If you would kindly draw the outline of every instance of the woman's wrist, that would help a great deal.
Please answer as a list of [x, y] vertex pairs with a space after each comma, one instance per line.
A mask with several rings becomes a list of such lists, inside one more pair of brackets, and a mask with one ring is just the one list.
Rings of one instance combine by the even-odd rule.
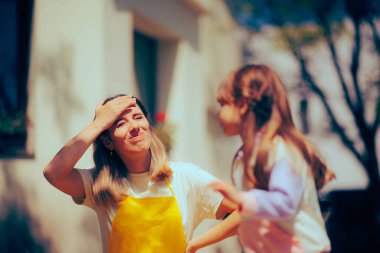
[[108, 129], [109, 127], [108, 125], [96, 119], [95, 120], [91, 122], [89, 126], [94, 129], [94, 130], [99, 132], [99, 134]]

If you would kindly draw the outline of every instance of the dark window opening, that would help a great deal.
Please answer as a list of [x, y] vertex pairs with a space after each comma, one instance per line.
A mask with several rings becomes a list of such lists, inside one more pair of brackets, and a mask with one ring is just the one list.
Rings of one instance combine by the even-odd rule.
[[[134, 60], [137, 82], [141, 97], [142, 100], [151, 115], [155, 115], [156, 111], [157, 89], [157, 60], [158, 42], [153, 38], [139, 32], [135, 31], [134, 34]], [[154, 120], [154, 117], [151, 118]]]
[[32, 17], [34, 0], [0, 0], [0, 97], [0, 157], [18, 157], [26, 155], [27, 123], [28, 122], [26, 113], [28, 100], [28, 91], [27, 87], [29, 66], [30, 48]]

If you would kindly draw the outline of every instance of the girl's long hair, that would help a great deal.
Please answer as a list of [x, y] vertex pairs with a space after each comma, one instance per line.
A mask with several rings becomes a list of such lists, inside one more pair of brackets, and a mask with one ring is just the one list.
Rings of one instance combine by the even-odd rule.
[[[108, 207], [116, 204], [125, 197], [128, 186], [126, 179], [128, 172], [128, 170], [117, 153], [109, 150], [104, 144], [104, 138], [111, 140], [108, 130], [106, 130], [99, 135], [93, 144], [94, 151], [93, 156], [95, 167], [93, 178], [94, 183], [92, 189], [96, 204]], [[171, 176], [172, 172], [169, 167], [167, 153], [165, 147], [159, 138], [154, 133], [150, 128], [151, 143], [150, 150], [151, 155], [150, 170], [152, 181], [162, 181]], [[150, 121], [149, 115], [142, 102], [136, 98], [137, 105], [138, 105], [146, 118]], [[120, 94], [115, 96], [107, 98], [104, 102], [103, 105], [117, 97], [126, 95]]]
[[[267, 189], [269, 178], [268, 163], [270, 151], [274, 145], [273, 141], [276, 136], [281, 136], [285, 142], [290, 144], [296, 148], [311, 167], [317, 190], [321, 189], [326, 183], [334, 178], [334, 174], [327, 166], [301, 132], [296, 129], [292, 118], [285, 87], [279, 78], [269, 66], [250, 64], [242, 67], [235, 72], [231, 81], [224, 83], [219, 91], [219, 100], [229, 100], [239, 106], [245, 104], [248, 108], [247, 112], [242, 117], [242, 132], [243, 146], [238, 150], [243, 152], [244, 176], [248, 179], [249, 183], [248, 187], [255, 187]], [[264, 130], [260, 141], [256, 143], [257, 134], [260, 130]], [[253, 155], [256, 159], [252, 164]], [[233, 163], [234, 164], [237, 157], [236, 154]]]

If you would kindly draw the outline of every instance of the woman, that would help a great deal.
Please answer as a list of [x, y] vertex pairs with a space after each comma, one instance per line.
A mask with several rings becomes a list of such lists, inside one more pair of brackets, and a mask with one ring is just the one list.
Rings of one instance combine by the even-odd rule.
[[[56, 188], [71, 196], [76, 203], [88, 206], [97, 213], [101, 231], [103, 252], [176, 252], [191, 252], [235, 234], [238, 222], [234, 214], [195, 240], [191, 240], [193, 231], [202, 220], [208, 218], [221, 218], [233, 210], [231, 205], [219, 194], [212, 191], [206, 185], [215, 180], [213, 176], [191, 164], [169, 162], [163, 144], [154, 134], [148, 120], [148, 114], [140, 100], [131, 96], [117, 95], [99, 103], [96, 109], [95, 119], [76, 136], [67, 143], [49, 163], [44, 170], [45, 177]], [[92, 143], [94, 147], [94, 156], [95, 168], [90, 170], [74, 169], [75, 165]]]

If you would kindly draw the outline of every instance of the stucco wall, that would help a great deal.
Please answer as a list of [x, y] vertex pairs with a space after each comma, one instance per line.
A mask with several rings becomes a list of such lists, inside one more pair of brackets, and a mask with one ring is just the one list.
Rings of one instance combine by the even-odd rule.
[[[91, 210], [74, 204], [71, 198], [55, 189], [43, 178], [42, 169], [61, 147], [92, 120], [95, 107], [99, 100], [109, 95], [122, 92], [138, 95], [134, 73], [132, 36], [134, 28], [147, 33], [159, 39], [159, 88], [158, 108], [167, 111], [170, 121], [176, 125], [174, 148], [171, 159], [192, 162], [203, 167], [218, 176], [224, 175], [224, 170], [220, 170], [220, 149], [215, 150], [216, 138], [221, 137], [214, 115], [217, 109], [214, 97], [216, 86], [225, 73], [240, 63], [239, 46], [233, 35], [235, 26], [222, 2], [217, 0], [197, 1], [206, 12], [201, 14], [182, 1], [172, 0], [153, 1], [91, 0], [77, 1], [73, 0], [61, 1], [35, 0], [30, 67], [28, 112], [31, 122], [28, 145], [35, 155], [33, 159], [18, 159], [0, 160], [0, 197], [12, 197], [23, 203], [24, 208], [36, 219], [34, 226], [41, 238], [47, 238], [53, 252], [101, 252], [99, 229], [95, 215]], [[77, 167], [91, 167], [93, 163], [90, 149], [78, 163]], [[214, 252], [211, 247], [201, 252]]]
[[[105, 73], [104, 64], [105, 53], [104, 48], [104, 24], [103, 1], [51, 1], [35, 0], [31, 51], [28, 112], [31, 122], [29, 144], [35, 155], [34, 159], [17, 160], [13, 159], [0, 161], [3, 179], [7, 179], [8, 184], [3, 184], [2, 194], [16, 196], [21, 199], [41, 229], [39, 236], [49, 238], [54, 252], [99, 252], [100, 244], [95, 236], [98, 228], [92, 221], [95, 217], [91, 211], [75, 205], [68, 196], [56, 190], [43, 178], [42, 171], [43, 167], [55, 154], [66, 141], [92, 120], [95, 105], [105, 94], [104, 77]], [[90, 153], [80, 161], [79, 166], [91, 166]]]

